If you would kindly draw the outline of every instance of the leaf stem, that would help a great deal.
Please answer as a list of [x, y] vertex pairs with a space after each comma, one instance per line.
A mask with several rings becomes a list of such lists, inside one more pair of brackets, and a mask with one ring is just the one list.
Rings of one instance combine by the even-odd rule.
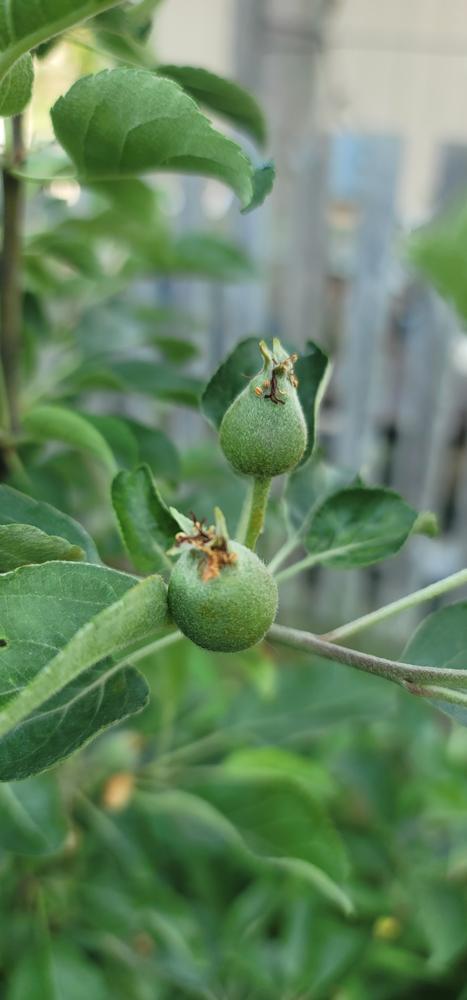
[[[142, 68], [153, 69], [153, 61], [142, 46], [140, 51], [135, 52], [135, 58], [120, 56], [117, 54], [91, 44], [77, 37], [65, 35], [65, 42], [93, 53], [107, 59], [111, 59], [126, 66], [130, 65], [136, 68]], [[146, 59], [142, 58], [146, 55]]]
[[300, 537], [296, 534], [295, 534], [285, 542], [279, 550], [278, 550], [268, 566], [270, 572], [275, 573], [292, 552], [301, 544]]
[[12, 176], [19, 180], [32, 183], [47, 184], [57, 181], [70, 182], [78, 182], [79, 180], [77, 173], [65, 175], [58, 173], [47, 175], [40, 175], [28, 174], [27, 172], [17, 168], [13, 168], [11, 171]]
[[360, 547], [359, 542], [355, 546], [351, 545], [346, 545], [333, 548], [321, 552], [310, 554], [277, 574], [276, 578], [277, 582], [282, 582], [302, 572], [315, 566], [326, 562], [336, 557], [347, 554], [354, 548]]
[[466, 708], [467, 704], [467, 693], [453, 690], [452, 689], [434, 685], [418, 687], [414, 684], [407, 684], [406, 689], [411, 694], [446, 702], [450, 704], [460, 705]]
[[270, 640], [297, 649], [314, 653], [322, 658], [338, 662], [364, 672], [380, 676], [401, 685], [410, 691], [412, 685], [416, 690], [411, 693], [426, 694], [420, 688], [424, 685], [444, 683], [462, 688], [467, 688], [467, 670], [458, 670], [445, 667], [433, 668], [390, 660], [337, 645], [309, 632], [278, 625], [273, 625], [266, 636]]
[[127, 665], [133, 665], [154, 653], [171, 646], [183, 639], [184, 637], [180, 631], [176, 630], [167, 634], [136, 650], [127, 654], [124, 658], [116, 663], [115, 669], [118, 670]]
[[248, 548], [254, 550], [258, 539], [263, 530], [267, 506], [271, 485], [271, 478], [255, 478], [252, 480], [249, 497], [249, 507], [248, 520], [245, 535], [245, 543]]
[[437, 597], [467, 583], [467, 568], [418, 590], [337, 628], [322, 636], [322, 638], [332, 642], [338, 642], [351, 636], [360, 631], [419, 604]]

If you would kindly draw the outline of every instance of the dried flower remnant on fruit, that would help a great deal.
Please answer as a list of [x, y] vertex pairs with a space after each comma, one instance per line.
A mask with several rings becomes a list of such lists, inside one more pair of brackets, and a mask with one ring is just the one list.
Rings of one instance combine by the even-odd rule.
[[199, 520], [194, 513], [190, 513], [194, 528], [193, 535], [182, 532], [177, 533], [175, 541], [177, 546], [185, 544], [191, 545], [200, 551], [204, 557], [200, 563], [200, 576], [204, 582], [218, 577], [222, 568], [236, 563], [237, 557], [235, 553], [228, 551], [228, 538], [218, 532], [214, 526], [207, 527], [204, 520]]
[[[281, 389], [278, 384], [279, 376], [285, 375], [290, 384], [296, 389], [299, 383], [294, 371], [294, 365], [298, 358], [298, 354], [294, 353], [279, 362], [272, 354], [271, 359], [273, 365], [270, 379], [264, 380], [261, 386], [255, 387], [255, 395], [271, 401], [275, 404], [280, 404], [285, 405], [287, 394], [286, 390]], [[260, 347], [266, 362], [269, 358], [269, 351], [266, 355], [262, 342]], [[271, 391], [266, 393], [267, 388]]]
[[[180, 542], [182, 550], [171, 575], [168, 588], [169, 613], [182, 633], [202, 648], [225, 652], [237, 652], [251, 647], [263, 638], [275, 618], [278, 599], [277, 584], [267, 568], [253, 551], [235, 541], [230, 541], [222, 512], [215, 510], [215, 528], [206, 528], [205, 523], [193, 522], [193, 533], [186, 527]], [[210, 542], [204, 541], [207, 534]]]
[[260, 479], [267, 479], [292, 471], [302, 459], [306, 450], [308, 435], [307, 424], [297, 390], [298, 382], [294, 367], [299, 355], [286, 351], [278, 339], [274, 337], [272, 351], [264, 340], [258, 344], [263, 360], [262, 369], [250, 379], [249, 383], [232, 402], [224, 414], [220, 429], [220, 443], [226, 457], [237, 472]]

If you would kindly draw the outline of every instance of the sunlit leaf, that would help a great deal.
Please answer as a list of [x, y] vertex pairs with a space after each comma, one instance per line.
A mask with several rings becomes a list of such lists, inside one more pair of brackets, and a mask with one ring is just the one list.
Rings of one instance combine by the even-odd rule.
[[53, 106], [52, 117], [56, 136], [76, 166], [79, 178], [84, 182], [125, 178], [159, 169], [201, 174], [223, 181], [234, 190], [244, 208], [248, 207], [256, 196], [254, 189], [254, 170], [249, 160], [237, 144], [215, 130], [190, 97], [176, 83], [145, 70], [118, 68], [81, 79]]
[[0, 114], [12, 116], [21, 112], [30, 99], [33, 80], [33, 71], [32, 62], [29, 52], [48, 40], [98, 13], [115, 5], [120, 0], [0, 0]]
[[[28, 52], [20, 57], [18, 61], [8, 69], [6, 73], [0, 80], [0, 116], [7, 117], [14, 116], [24, 109], [31, 99], [34, 79], [34, 72], [32, 58]], [[1, 52], [0, 54], [0, 66], [1, 64]]]
[[262, 110], [252, 95], [238, 84], [203, 68], [188, 66], [179, 66], [171, 64], [165, 64], [158, 67], [158, 73], [165, 77], [169, 77], [179, 83], [200, 104], [221, 115], [238, 127], [249, 133], [254, 140], [263, 145], [266, 139], [266, 123]]

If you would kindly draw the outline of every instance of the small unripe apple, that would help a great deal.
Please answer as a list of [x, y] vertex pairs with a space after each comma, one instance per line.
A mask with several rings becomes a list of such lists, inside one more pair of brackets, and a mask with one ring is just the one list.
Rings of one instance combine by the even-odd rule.
[[275, 340], [272, 355], [263, 341], [260, 345], [264, 360], [263, 368], [234, 400], [224, 415], [220, 430], [220, 443], [225, 455], [236, 471], [257, 478], [270, 478], [291, 471], [300, 461], [307, 446], [307, 425], [297, 390], [298, 381], [295, 376], [293, 366], [296, 356], [287, 356], [279, 341]]
[[278, 595], [276, 582], [264, 564], [251, 550], [236, 542], [229, 540], [227, 557], [224, 551], [222, 560], [217, 568], [212, 569], [212, 561], [215, 556], [215, 548], [208, 553], [199, 548], [186, 548], [181, 554], [172, 572], [168, 589], [168, 600], [170, 613], [180, 630], [197, 645], [213, 651], [235, 652], [251, 647], [262, 639], [273, 622], [277, 611]]

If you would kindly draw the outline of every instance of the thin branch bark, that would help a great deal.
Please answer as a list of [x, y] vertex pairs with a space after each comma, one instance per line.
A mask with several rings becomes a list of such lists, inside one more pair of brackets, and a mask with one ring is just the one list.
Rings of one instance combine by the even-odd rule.
[[423, 685], [448, 685], [458, 689], [467, 689], [467, 670], [458, 670], [444, 667], [434, 668], [394, 661], [347, 648], [324, 640], [311, 633], [279, 625], [273, 625], [266, 636], [270, 640], [297, 649], [315, 653], [322, 658], [338, 662], [364, 672], [374, 674], [397, 683], [414, 693], [421, 694]]

